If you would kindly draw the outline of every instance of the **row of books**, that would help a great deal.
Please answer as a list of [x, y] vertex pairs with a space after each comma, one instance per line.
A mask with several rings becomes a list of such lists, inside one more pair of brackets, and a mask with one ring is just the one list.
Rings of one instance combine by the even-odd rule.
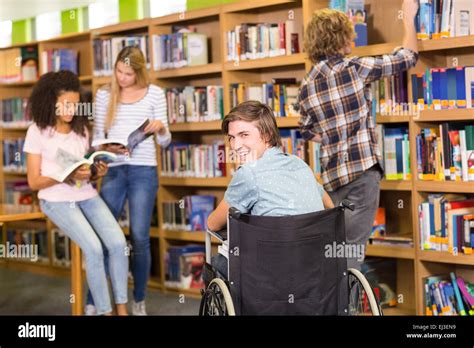
[[[370, 257], [365, 259], [361, 267], [361, 271], [371, 286], [379, 303], [382, 308], [396, 307], [398, 303], [396, 291], [397, 287], [397, 260], [383, 257]], [[361, 306], [365, 313], [371, 313], [368, 301], [365, 292], [363, 295]]]
[[464, 195], [448, 194], [429, 194], [426, 202], [421, 203], [418, 207], [420, 246], [422, 250], [427, 250], [446, 251], [454, 255], [462, 253], [471, 254], [474, 246], [474, 199], [466, 199]]
[[297, 129], [280, 129], [280, 134], [282, 142], [282, 148], [283, 152], [297, 156], [307, 163], [309, 159], [307, 152], [307, 142], [303, 139], [299, 130]]
[[420, 5], [418, 14], [416, 19], [417, 33], [417, 38], [423, 40], [444, 38], [470, 35], [474, 34], [474, 3], [470, 0], [419, 0]]
[[460, 123], [452, 124], [454, 123], [445, 122], [440, 124], [438, 128], [424, 128], [416, 137], [416, 150], [418, 180], [424, 180], [453, 181], [474, 181], [474, 125], [467, 125]]
[[453, 271], [448, 275], [435, 275], [424, 278], [424, 291], [425, 315], [432, 316], [450, 316], [454, 315], [465, 316], [474, 316], [474, 284], [467, 282], [461, 277], [456, 276]]
[[67, 237], [63, 231], [57, 228], [53, 228], [51, 231], [52, 249], [52, 261], [53, 265], [60, 266], [69, 267], [71, 264], [71, 242], [69, 237]]
[[199, 289], [204, 288], [204, 282], [202, 276], [202, 271], [205, 261], [205, 249], [204, 245], [186, 245], [184, 246], [172, 246], [168, 248], [165, 258], [165, 286], [178, 288], [181, 289]]
[[12, 98], [0, 100], [0, 106], [1, 122], [0, 126], [6, 128], [26, 127], [30, 125], [31, 121], [26, 110], [27, 108], [28, 98]]
[[205, 231], [207, 228], [207, 218], [214, 209], [215, 205], [216, 197], [211, 195], [194, 195], [190, 196], [185, 196], [177, 201], [165, 201], [162, 203], [163, 219], [163, 229], [167, 230], [190, 231]]
[[349, 18], [353, 24], [356, 35], [352, 43], [352, 47], [366, 46], [368, 43], [368, 34], [367, 27], [368, 15], [365, 9], [365, 0], [330, 0], [329, 7], [346, 13]]
[[299, 116], [297, 101], [299, 90], [299, 86], [297, 83], [295, 78], [274, 78], [271, 83], [259, 82], [252, 83], [248, 82], [244, 83], [234, 83], [230, 85], [230, 93], [231, 107], [234, 107], [243, 102], [249, 100], [256, 100], [271, 107], [276, 117], [288, 117]]
[[376, 132], [378, 140], [378, 145], [383, 156], [385, 173], [385, 180], [411, 180], [412, 176], [410, 166], [410, 151], [408, 131], [408, 127], [391, 127], [383, 125], [376, 125]]
[[0, 83], [10, 83], [34, 81], [38, 78], [38, 52], [37, 47], [25, 46], [25, 47], [0, 50]]
[[273, 23], [244, 23], [236, 25], [234, 29], [226, 32], [227, 54], [227, 61], [234, 61], [263, 58], [295, 54], [301, 52], [301, 45], [303, 28], [301, 24], [294, 20], [286, 20], [285, 22]]
[[145, 57], [147, 68], [150, 69], [150, 56], [148, 48], [148, 35], [137, 35], [133, 36], [126, 36], [98, 39], [93, 40], [93, 51], [94, 67], [93, 76], [109, 76], [113, 74], [114, 64], [119, 53], [125, 46], [136, 46], [141, 50]]
[[[46, 230], [28, 229], [7, 229], [7, 241], [10, 246], [10, 252], [13, 252], [12, 247], [16, 246], [18, 252], [15, 253], [17, 257], [23, 256], [27, 260], [34, 262], [45, 263], [49, 263], [48, 248], [48, 235]], [[25, 251], [29, 251], [28, 255], [24, 254]], [[28, 248], [22, 247], [23, 246], [28, 246]]]
[[41, 74], [44, 74], [48, 72], [56, 72], [62, 70], [68, 70], [78, 75], [78, 63], [79, 53], [77, 50], [60, 48], [62, 49], [56, 49], [46, 50], [41, 52]]
[[210, 85], [206, 87], [197, 87], [191, 86], [172, 88], [165, 90], [167, 100], [168, 112], [168, 120], [169, 124], [185, 122], [201, 122], [217, 120], [221, 120], [224, 114], [223, 99], [223, 90], [222, 86]]
[[378, 207], [375, 217], [370, 237], [369, 238], [369, 243], [373, 245], [395, 246], [400, 247], [406, 247], [410, 248], [413, 247], [413, 239], [410, 233], [388, 233], [386, 227], [386, 211], [384, 207]]
[[223, 141], [217, 141], [212, 144], [192, 144], [172, 143], [166, 149], [162, 149], [161, 158], [161, 176], [186, 177], [226, 177], [226, 156], [225, 145]]
[[26, 157], [23, 153], [23, 148], [25, 140], [23, 137], [18, 139], [13, 139], [3, 140], [3, 168], [4, 172], [26, 173]]
[[188, 32], [179, 32], [163, 35], [153, 35], [152, 38], [153, 51], [154, 55], [153, 67], [155, 71], [160, 70], [176, 68], [181, 68], [187, 66], [193, 66], [209, 64], [208, 46], [207, 42], [209, 38], [204, 34], [186, 31]]
[[443, 68], [427, 68], [424, 73], [416, 74], [411, 74], [412, 86], [412, 95], [413, 101], [419, 105], [421, 109], [438, 110], [444, 109], [469, 108], [473, 108], [474, 90], [474, 66], [467, 66], [465, 67]]
[[15, 206], [32, 205], [35, 198], [33, 192], [28, 185], [28, 182], [25, 180], [13, 180], [11, 181], [5, 181], [5, 190], [4, 203]]
[[409, 114], [411, 110], [410, 110], [408, 102], [407, 73], [405, 72], [392, 76], [383, 78], [372, 83], [370, 88], [373, 100], [372, 105], [372, 115], [380, 114], [384, 115], [405, 114]]

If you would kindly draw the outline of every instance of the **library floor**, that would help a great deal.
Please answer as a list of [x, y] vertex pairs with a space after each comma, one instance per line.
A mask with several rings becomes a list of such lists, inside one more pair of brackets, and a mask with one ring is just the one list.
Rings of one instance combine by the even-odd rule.
[[[69, 305], [70, 283], [70, 277], [52, 277], [11, 270], [0, 267], [0, 315], [71, 315], [71, 306]], [[197, 315], [199, 308], [199, 299], [185, 298], [184, 303], [179, 303], [179, 297], [175, 294], [164, 294], [157, 290], [149, 289], [147, 295], [146, 303], [148, 315]], [[132, 298], [132, 289], [129, 287], [129, 299]], [[131, 303], [128, 310], [131, 311]], [[62, 297], [64, 301], [60, 300]]]

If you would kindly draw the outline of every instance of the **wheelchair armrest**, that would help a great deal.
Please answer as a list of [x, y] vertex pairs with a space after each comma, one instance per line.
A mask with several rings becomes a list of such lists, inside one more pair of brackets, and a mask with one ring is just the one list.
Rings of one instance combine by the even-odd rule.
[[226, 228], [219, 231], [212, 231], [209, 229], [208, 228], [206, 232], [210, 234], [215, 237], [221, 241], [226, 241], [227, 239], [227, 230]]
[[229, 215], [234, 218], [240, 218], [241, 213], [238, 209], [234, 207], [230, 207], [229, 210]]
[[341, 207], [351, 209], [349, 210], [354, 211], [355, 207], [355, 204], [350, 201], [346, 199], [345, 199], [341, 201], [340, 206]]

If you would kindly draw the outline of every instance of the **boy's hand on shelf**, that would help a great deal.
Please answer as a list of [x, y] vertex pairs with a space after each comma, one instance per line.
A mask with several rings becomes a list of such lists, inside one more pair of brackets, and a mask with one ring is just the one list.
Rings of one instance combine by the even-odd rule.
[[418, 0], [404, 0], [402, 5], [402, 9], [404, 17], [402, 17], [406, 20], [413, 20], [415, 17], [417, 13], [419, 7]]
[[165, 126], [163, 124], [160, 120], [153, 120], [155, 121], [150, 121], [150, 123], [145, 127], [144, 132], [147, 133], [157, 133], [164, 134], [166, 130]]

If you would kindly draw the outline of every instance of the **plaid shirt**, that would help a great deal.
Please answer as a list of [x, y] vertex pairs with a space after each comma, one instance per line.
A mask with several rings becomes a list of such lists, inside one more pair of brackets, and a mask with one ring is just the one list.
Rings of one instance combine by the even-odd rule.
[[314, 65], [303, 81], [300, 89], [299, 102], [301, 116], [300, 125], [302, 135], [305, 140], [310, 140], [319, 132], [322, 138], [320, 158], [324, 188], [331, 192], [353, 181], [365, 171], [377, 163], [383, 168], [381, 153], [377, 145], [374, 118], [371, 112], [372, 97], [369, 84], [379, 79], [393, 75], [415, 66], [419, 55], [410, 49], [398, 48], [392, 54], [375, 57], [354, 57], [346, 58], [341, 55], [326, 57]]

